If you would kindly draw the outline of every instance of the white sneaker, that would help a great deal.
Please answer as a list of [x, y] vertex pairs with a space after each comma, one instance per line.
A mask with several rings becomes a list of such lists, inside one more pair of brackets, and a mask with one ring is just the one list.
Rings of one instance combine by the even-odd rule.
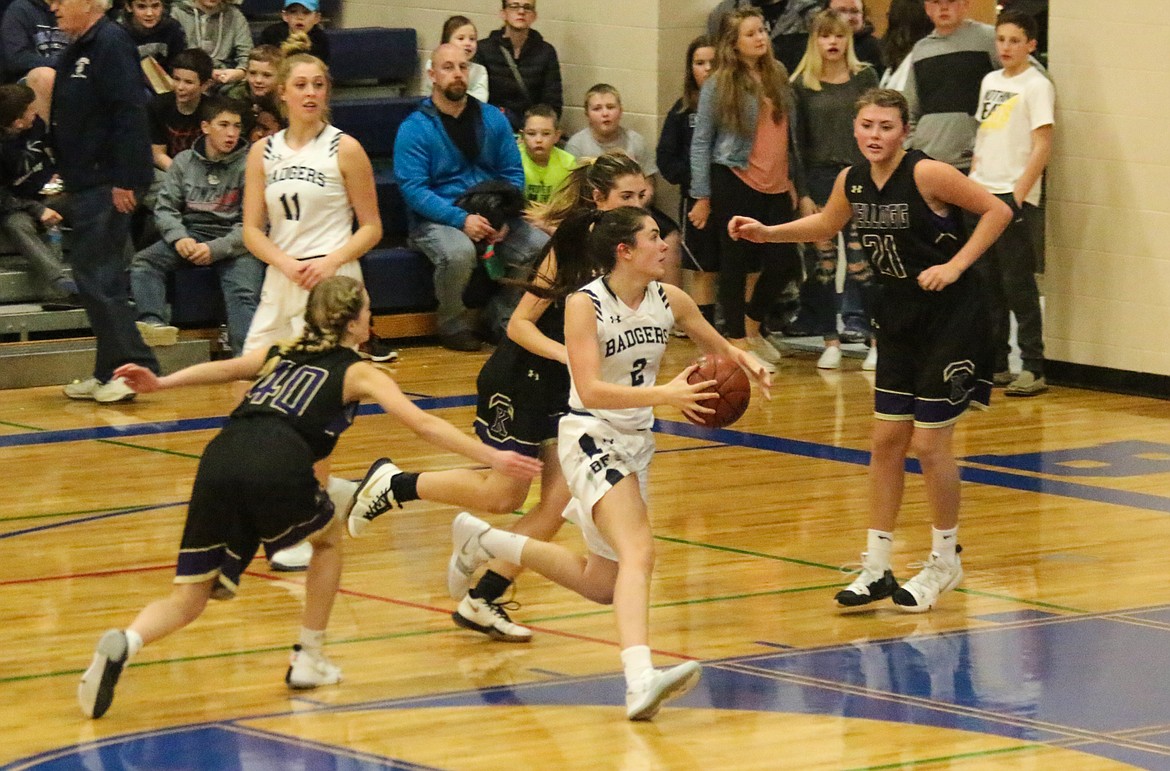
[[877, 367], [878, 355], [878, 350], [875, 344], [871, 344], [862, 365], [861, 369], [864, 371], [875, 371]]
[[271, 569], [282, 572], [297, 572], [306, 570], [313, 554], [312, 544], [307, 541], [302, 541], [301, 543], [279, 551], [272, 556], [269, 562]]
[[636, 685], [628, 685], [626, 694], [627, 716], [629, 720], [649, 720], [658, 712], [663, 703], [683, 695], [692, 689], [699, 681], [701, 674], [701, 667], [697, 662], [689, 661], [666, 670], [651, 669]]
[[935, 605], [941, 595], [957, 587], [963, 577], [963, 572], [960, 559], [957, 554], [952, 562], [945, 561], [936, 553], [931, 553], [930, 557], [918, 574], [904, 584], [893, 595], [893, 601], [900, 611], [914, 613], [920, 613], [928, 611]]
[[313, 651], [296, 644], [293, 648], [285, 681], [290, 688], [299, 690], [312, 689], [320, 686], [336, 684], [342, 681], [342, 672], [339, 667], [331, 663], [322, 651]]
[[818, 369], [831, 370], [839, 369], [841, 364], [842, 356], [841, 346], [837, 345], [826, 345], [816, 365]]
[[862, 569], [850, 585], [836, 594], [834, 599], [839, 608], [847, 610], [858, 610], [874, 602], [891, 596], [899, 589], [898, 584], [891, 569], [875, 567], [869, 563], [868, 553], [862, 552]]
[[356, 538], [361, 536], [375, 518], [387, 512], [395, 506], [402, 507], [393, 496], [392, 479], [402, 471], [387, 458], [381, 458], [370, 467], [354, 494], [347, 521], [347, 528], [350, 536]]
[[175, 345], [178, 340], [178, 327], [157, 323], [153, 323], [142, 321], [137, 321], [136, 326], [144, 342], [150, 347]]
[[126, 663], [128, 656], [128, 643], [125, 633], [121, 630], [109, 630], [100, 639], [90, 665], [84, 673], [78, 687], [78, 702], [84, 716], [95, 719], [101, 718], [112, 704], [115, 687]]
[[105, 403], [109, 403], [133, 400], [138, 394], [128, 386], [123, 378], [116, 377], [104, 383], [93, 376], [84, 380], [76, 380], [63, 387], [63, 392], [68, 398], [78, 400], [90, 400]]
[[452, 524], [452, 536], [453, 552], [448, 563], [447, 578], [448, 590], [452, 599], [462, 599], [469, 590], [473, 573], [493, 556], [480, 543], [481, 536], [492, 528], [489, 524], [467, 512], [462, 512], [457, 515]]
[[747, 353], [757, 362], [762, 366], [765, 371], [771, 374], [775, 374], [778, 370], [777, 365], [766, 360], [760, 356], [753, 350], [748, 350]]
[[[485, 634], [491, 639], [506, 642], [530, 642], [533, 632], [528, 628], [513, 622], [508, 615], [502, 603], [495, 603], [465, 595], [456, 611], [452, 613], [452, 618], [458, 626]], [[509, 603], [513, 608], [518, 607], [518, 603]]]

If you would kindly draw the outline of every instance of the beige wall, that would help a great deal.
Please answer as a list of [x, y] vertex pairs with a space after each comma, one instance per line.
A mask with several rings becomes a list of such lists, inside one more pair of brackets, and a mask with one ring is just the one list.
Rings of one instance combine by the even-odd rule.
[[1050, 14], [1050, 64], [1057, 87], [1057, 123], [1054, 157], [1050, 166], [1048, 222], [1046, 343], [1049, 359], [1170, 376], [1170, 215], [1170, 190], [1167, 186], [1166, 124], [1170, 119], [1170, 61], [1158, 45], [1135, 45], [1133, 35], [1164, 40], [1170, 32], [1170, 21], [1149, 16], [1147, 5], [1134, 0], [1082, 0], [1052, 3]]

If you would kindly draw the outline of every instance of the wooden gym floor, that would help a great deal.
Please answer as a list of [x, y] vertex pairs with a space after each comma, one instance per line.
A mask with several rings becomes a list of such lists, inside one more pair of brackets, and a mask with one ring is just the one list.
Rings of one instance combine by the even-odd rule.
[[[1170, 612], [1165, 545], [1170, 539], [1170, 409], [1167, 402], [1058, 388], [1033, 399], [996, 398], [992, 411], [967, 415], [956, 436], [965, 482], [961, 535], [967, 579], [929, 615], [903, 615], [888, 604], [860, 615], [838, 615], [830, 601], [864, 544], [865, 490], [873, 379], [848, 358], [841, 372], [817, 373], [814, 355], [786, 358], [769, 404], [758, 398], [731, 431], [695, 430], [669, 409], [661, 411], [649, 490], [658, 551], [650, 621], [657, 665], [699, 658], [705, 673], [698, 688], [645, 725], [624, 721], [622, 682], [611, 613], [531, 574], [519, 579], [515, 617], [536, 629], [531, 644], [494, 643], [452, 625], [444, 580], [452, 509], [419, 502], [381, 518], [363, 540], [347, 540], [343, 582], [330, 627], [330, 655], [346, 672], [342, 685], [291, 695], [282, 681], [302, 602], [301, 578], [254, 562], [236, 601], [215, 604], [191, 627], [144, 649], [124, 675], [108, 716], [85, 721], [75, 705], [75, 684], [103, 630], [127, 624], [142, 605], [167, 591], [198, 454], [239, 397], [238, 385], [162, 393], [114, 407], [66, 401], [56, 387], [0, 392], [0, 556], [0, 608], [5, 642], [0, 657], [0, 769], [649, 769], [780, 768], [803, 769], [1047, 769], [1170, 768]], [[486, 357], [415, 346], [391, 372], [422, 406], [470, 430], [475, 374]], [[447, 468], [461, 461], [426, 445], [382, 413], [367, 409], [339, 444], [333, 472], [355, 480], [381, 454], [412, 470]], [[910, 477], [894, 564], [903, 579], [930, 548], [921, 478]], [[670, 377], [696, 354], [686, 340], [673, 342], [662, 372]], [[579, 548], [580, 535], [568, 525], [558, 539]]]

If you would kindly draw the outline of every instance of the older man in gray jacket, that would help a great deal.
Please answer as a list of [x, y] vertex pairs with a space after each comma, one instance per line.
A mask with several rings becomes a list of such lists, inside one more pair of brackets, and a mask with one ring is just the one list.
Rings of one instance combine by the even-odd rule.
[[229, 343], [233, 351], [240, 352], [258, 302], [266, 266], [245, 250], [242, 233], [242, 198], [248, 143], [240, 141], [242, 105], [220, 97], [211, 97], [201, 104], [203, 135], [192, 148], [178, 153], [165, 176], [157, 198], [155, 217], [162, 239], [136, 254], [130, 270], [132, 292], [138, 311], [138, 325], [144, 339], [151, 345], [174, 344], [178, 330], [169, 324], [165, 293], [166, 276], [186, 266], [212, 266], [216, 272], [225, 298]]

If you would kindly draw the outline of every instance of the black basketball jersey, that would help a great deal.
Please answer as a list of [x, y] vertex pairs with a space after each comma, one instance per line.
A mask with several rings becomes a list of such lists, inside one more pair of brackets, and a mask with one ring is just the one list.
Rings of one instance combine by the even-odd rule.
[[915, 184], [914, 169], [917, 163], [929, 157], [920, 151], [912, 150], [907, 152], [885, 185], [879, 191], [871, 176], [870, 162], [866, 161], [853, 165], [846, 174], [845, 191], [853, 212], [853, 221], [863, 246], [882, 286], [917, 287], [917, 275], [929, 267], [948, 262], [964, 243], [965, 237], [960, 212], [953, 207], [946, 216], [940, 216], [929, 208]]
[[281, 355], [275, 346], [270, 350], [269, 358], [280, 358], [274, 369], [255, 383], [229, 418], [233, 421], [265, 416], [279, 417], [292, 426], [305, 440], [312, 452], [315, 460], [320, 460], [331, 453], [341, 433], [351, 425], [356, 415], [358, 402], [343, 403], [344, 376], [349, 367], [362, 359], [350, 348], [340, 347], [317, 353], [291, 352]]

